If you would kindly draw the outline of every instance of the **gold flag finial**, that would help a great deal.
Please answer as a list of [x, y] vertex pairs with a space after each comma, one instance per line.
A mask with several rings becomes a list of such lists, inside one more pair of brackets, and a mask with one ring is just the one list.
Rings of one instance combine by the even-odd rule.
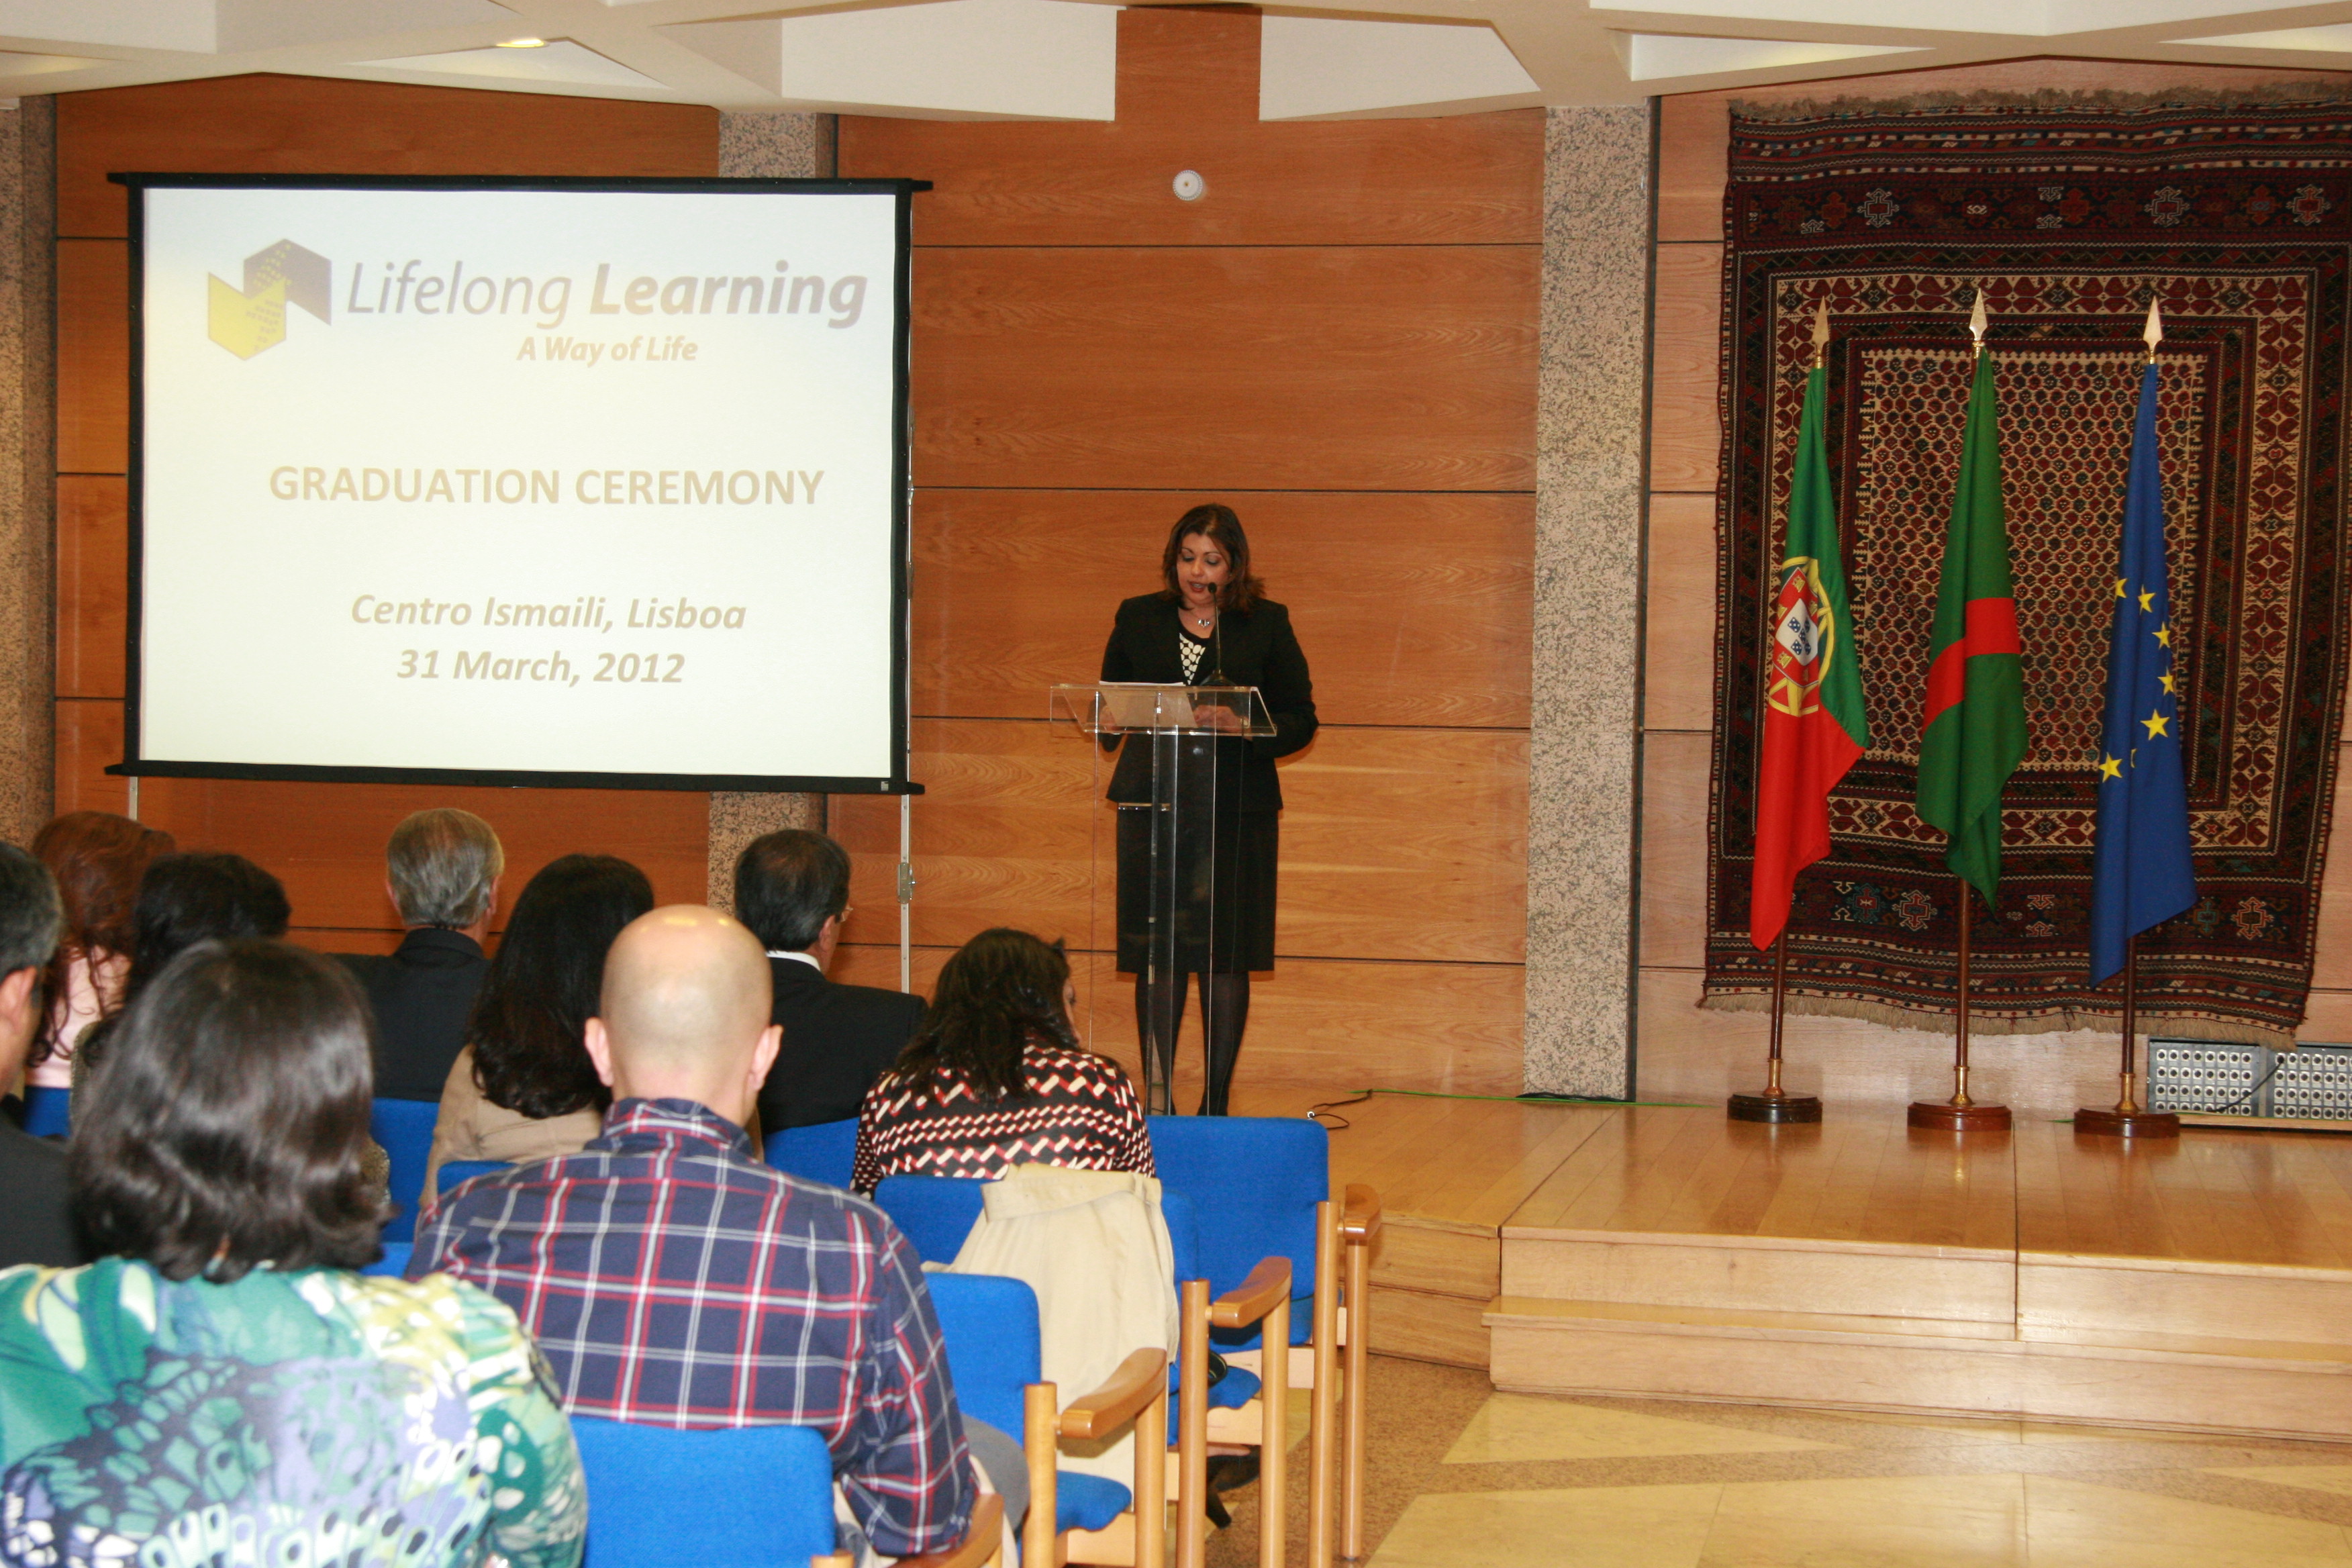
[[1818, 299], [1811, 337], [1813, 351], [1812, 368], [1819, 369], [1822, 367], [1830, 337], [1828, 301], [1825, 294]]
[[2148, 363], [2154, 363], [2158, 349], [2163, 340], [2164, 334], [2158, 300], [2152, 295], [2149, 303], [2143, 336], [2147, 347]]
[[1984, 338], [1990, 322], [1986, 304], [1986, 290], [1981, 282], [1975, 289], [1974, 304], [1969, 323], [1974, 344], [1975, 354], [1980, 358], [1984, 351]]

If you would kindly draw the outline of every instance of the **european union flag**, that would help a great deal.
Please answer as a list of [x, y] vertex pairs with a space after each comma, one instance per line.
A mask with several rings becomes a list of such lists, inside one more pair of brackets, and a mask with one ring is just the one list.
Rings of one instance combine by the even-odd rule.
[[2144, 371], [2128, 472], [2111, 638], [2100, 758], [2095, 847], [2090, 968], [2092, 984], [2099, 984], [2124, 966], [2129, 938], [2190, 908], [2196, 900], [2185, 788], [2185, 770], [2168, 591], [2156, 428], [2158, 370], [2152, 361]]

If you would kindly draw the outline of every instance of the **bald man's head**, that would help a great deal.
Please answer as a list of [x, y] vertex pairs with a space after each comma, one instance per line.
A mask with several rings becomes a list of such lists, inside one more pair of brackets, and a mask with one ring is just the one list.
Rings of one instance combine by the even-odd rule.
[[655, 910], [625, 927], [609, 952], [604, 973], [600, 1016], [616, 1070], [641, 1082], [656, 1076], [738, 1073], [752, 1055], [770, 1022], [772, 978], [761, 947], [744, 926], [727, 916], [702, 906], [671, 906]]

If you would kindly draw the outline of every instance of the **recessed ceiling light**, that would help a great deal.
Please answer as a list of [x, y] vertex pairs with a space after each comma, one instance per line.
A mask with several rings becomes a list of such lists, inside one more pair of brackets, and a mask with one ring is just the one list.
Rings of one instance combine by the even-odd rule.
[[534, 37], [525, 37], [499, 41], [495, 47], [505, 48], [537, 48], [546, 47], [547, 40]]

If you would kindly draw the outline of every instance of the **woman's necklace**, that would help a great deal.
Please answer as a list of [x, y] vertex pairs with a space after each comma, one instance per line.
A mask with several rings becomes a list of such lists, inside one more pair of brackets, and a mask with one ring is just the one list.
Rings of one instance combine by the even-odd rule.
[[1195, 629], [1196, 635], [1206, 636], [1213, 626], [1215, 616], [1213, 610], [1204, 614], [1198, 614], [1187, 608], [1183, 613], [1184, 623]]

